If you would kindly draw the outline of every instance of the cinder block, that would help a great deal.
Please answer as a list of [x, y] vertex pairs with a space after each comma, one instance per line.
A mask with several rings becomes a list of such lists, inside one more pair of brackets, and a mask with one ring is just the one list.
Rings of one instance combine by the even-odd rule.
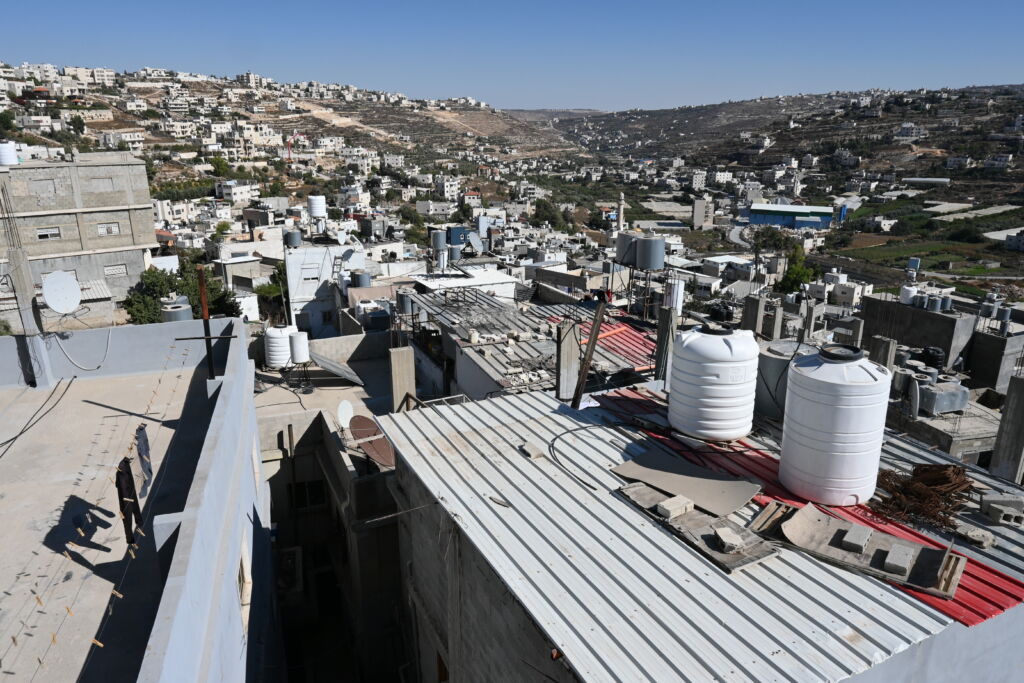
[[981, 495], [981, 510], [982, 514], [988, 514], [989, 507], [992, 505], [997, 505], [1012, 509], [1018, 512], [1024, 512], [1024, 497], [1000, 493], [990, 493]]
[[905, 576], [909, 573], [914, 554], [914, 550], [908, 546], [895, 544], [888, 553], [885, 559], [884, 566], [885, 571]]
[[989, 503], [986, 515], [995, 523], [1006, 526], [1020, 526], [1024, 525], [1024, 513], [1013, 508], [993, 503]]
[[840, 543], [844, 549], [858, 553], [863, 553], [872, 534], [872, 529], [862, 525], [854, 524], [846, 533]]
[[960, 524], [955, 528], [955, 533], [970, 542], [982, 548], [989, 548], [995, 545], [995, 537], [991, 532], [981, 528], [966, 524]]
[[723, 551], [727, 553], [735, 552], [741, 549], [747, 544], [743, 537], [732, 528], [724, 526], [714, 528], [714, 531]]
[[668, 519], [672, 519], [693, 510], [695, 504], [691, 500], [683, 496], [675, 496], [659, 503], [655, 508], [658, 514]]

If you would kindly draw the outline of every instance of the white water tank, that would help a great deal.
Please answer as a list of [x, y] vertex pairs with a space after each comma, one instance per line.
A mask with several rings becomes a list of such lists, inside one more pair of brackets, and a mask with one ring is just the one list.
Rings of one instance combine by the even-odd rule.
[[267, 328], [264, 336], [265, 352], [265, 364], [267, 368], [276, 369], [287, 367], [291, 364], [291, 358], [290, 335], [298, 329], [294, 326], [279, 325]]
[[817, 354], [797, 358], [789, 368], [779, 475], [781, 483], [796, 495], [814, 502], [830, 505], [853, 505], [866, 502], [874, 493], [879, 465], [892, 373], [884, 367], [867, 360], [860, 348], [829, 343]]
[[731, 441], [747, 435], [752, 428], [759, 348], [752, 331], [715, 328], [705, 325], [679, 335], [675, 341], [672, 359], [669, 398], [669, 422], [674, 429], [696, 438], [711, 441]]
[[310, 359], [308, 335], [305, 331], [296, 331], [289, 334], [289, 343], [291, 362], [295, 364], [308, 363]]
[[669, 279], [664, 284], [663, 306], [670, 307], [677, 313], [681, 313], [686, 299], [686, 284], [684, 280], [676, 279]]
[[308, 212], [311, 218], [327, 218], [327, 210], [326, 197], [321, 195], [309, 195], [307, 198], [307, 206]]
[[17, 153], [15, 142], [6, 142], [4, 143], [0, 143], [0, 166], [13, 166], [19, 164], [19, 159]]
[[899, 299], [900, 303], [906, 305], [913, 305], [914, 299], [918, 292], [918, 288], [915, 286], [907, 285], [903, 285], [900, 290]]

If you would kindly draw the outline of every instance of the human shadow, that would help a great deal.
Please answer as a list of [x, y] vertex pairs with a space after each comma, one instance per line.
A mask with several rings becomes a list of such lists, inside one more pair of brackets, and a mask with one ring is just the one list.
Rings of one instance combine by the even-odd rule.
[[115, 513], [105, 508], [87, 501], [76, 495], [71, 495], [66, 500], [57, 521], [44, 537], [43, 545], [55, 553], [67, 555], [72, 561], [98, 576], [112, 581], [116, 575], [117, 566], [121, 564], [121, 558], [106, 563], [94, 564], [83, 555], [82, 549], [96, 550], [105, 553], [111, 553], [111, 548], [96, 541], [95, 537], [98, 532], [111, 527]]

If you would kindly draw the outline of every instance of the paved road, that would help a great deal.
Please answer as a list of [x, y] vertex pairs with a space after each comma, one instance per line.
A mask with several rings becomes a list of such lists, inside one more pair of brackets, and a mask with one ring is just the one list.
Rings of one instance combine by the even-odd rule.
[[967, 280], [992, 280], [996, 281], [1003, 280], [1023, 280], [1024, 276], [1016, 275], [960, 275], [931, 271], [919, 271], [918, 276], [919, 280], [923, 276], [925, 279], [930, 278], [939, 278], [949, 280], [956, 280], [960, 279]]
[[746, 226], [738, 225], [731, 228], [728, 234], [728, 239], [735, 244], [747, 249], [751, 248], [751, 245], [742, 238], [742, 233]]

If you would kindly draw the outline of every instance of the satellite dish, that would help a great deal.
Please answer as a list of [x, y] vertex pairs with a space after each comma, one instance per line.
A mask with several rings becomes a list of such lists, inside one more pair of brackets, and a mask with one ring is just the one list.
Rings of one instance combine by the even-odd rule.
[[72, 273], [65, 271], [54, 271], [43, 276], [42, 289], [43, 300], [50, 309], [61, 314], [71, 314], [77, 310], [81, 302], [81, 289], [76, 278]]
[[337, 405], [336, 416], [338, 424], [343, 428], [347, 428], [353, 416], [353, 408], [351, 403], [347, 400], [343, 400]]
[[341, 258], [343, 262], [350, 260], [355, 251], [354, 249], [349, 248], [344, 251]]
[[481, 255], [484, 251], [482, 241], [477, 233], [468, 233], [468, 239], [471, 245], [477, 254], [477, 255]]

